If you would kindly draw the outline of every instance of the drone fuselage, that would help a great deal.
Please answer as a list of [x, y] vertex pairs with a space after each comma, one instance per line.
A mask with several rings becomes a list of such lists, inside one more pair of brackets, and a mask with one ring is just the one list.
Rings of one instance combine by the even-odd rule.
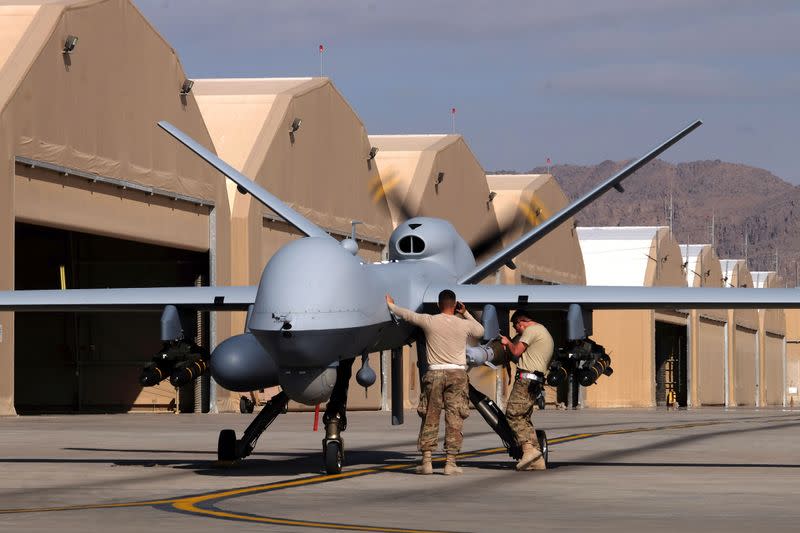
[[305, 403], [317, 403], [325, 399], [325, 392], [335, 379], [335, 366], [338, 361], [362, 354], [401, 347], [413, 338], [413, 326], [393, 320], [385, 301], [385, 294], [391, 294], [398, 305], [416, 310], [421, 307], [424, 291], [433, 283], [455, 282], [462, 273], [475, 266], [475, 261], [467, 244], [450, 223], [440, 219], [415, 217], [398, 226], [389, 240], [389, 261], [366, 263], [334, 239], [315, 237], [303, 238], [285, 245], [270, 260], [263, 271], [254, 305], [247, 324], [248, 332], [225, 341], [212, 353], [211, 366], [215, 379], [229, 389], [242, 391], [258, 389], [281, 384], [292, 399]]

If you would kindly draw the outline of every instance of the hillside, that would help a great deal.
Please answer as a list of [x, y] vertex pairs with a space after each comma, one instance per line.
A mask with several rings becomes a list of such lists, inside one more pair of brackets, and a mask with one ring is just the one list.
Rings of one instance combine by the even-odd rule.
[[[720, 258], [741, 258], [745, 256], [745, 230], [748, 242], [746, 253], [750, 270], [774, 270], [777, 250], [779, 271], [789, 285], [794, 287], [796, 280], [796, 264], [800, 257], [800, 188], [786, 182], [766, 170], [717, 160], [672, 164], [657, 159], [624, 181], [625, 194], [611, 191], [578, 215], [578, 225], [669, 225], [670, 192], [672, 196], [673, 230], [679, 243], [706, 243], [711, 241], [712, 215], [714, 220], [715, 241]], [[570, 198], [575, 198], [622, 168], [627, 162], [605, 161], [594, 166], [554, 165], [550, 170]], [[530, 173], [545, 173], [547, 168], [537, 167]]]

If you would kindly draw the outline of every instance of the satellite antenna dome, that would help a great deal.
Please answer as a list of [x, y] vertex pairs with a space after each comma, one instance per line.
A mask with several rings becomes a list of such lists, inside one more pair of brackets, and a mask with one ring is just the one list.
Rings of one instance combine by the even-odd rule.
[[352, 238], [348, 238], [341, 241], [341, 246], [353, 255], [357, 255], [359, 249], [358, 245], [355, 240], [351, 239]]

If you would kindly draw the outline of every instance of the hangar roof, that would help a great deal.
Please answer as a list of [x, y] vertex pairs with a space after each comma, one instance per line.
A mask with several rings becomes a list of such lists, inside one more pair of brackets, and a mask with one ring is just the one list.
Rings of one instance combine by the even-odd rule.
[[[785, 309], [769, 309], [767, 310], [759, 310], [759, 314], [764, 316], [764, 326], [767, 331], [781, 335], [785, 335], [786, 329]], [[781, 288], [785, 287], [784, 279], [774, 271], [752, 271], [751, 274], [755, 288]]]
[[[325, 228], [349, 233], [350, 220], [357, 219], [363, 222], [357, 229], [359, 236], [385, 241], [392, 229], [385, 202], [373, 202], [370, 190], [371, 182], [377, 181], [377, 171], [367, 161], [370, 145], [362, 122], [327, 77], [310, 78], [210, 79], [195, 80], [193, 91], [218, 151], [222, 158], [316, 223]], [[250, 216], [251, 197], [236, 194], [236, 185], [228, 182], [229, 201], [235, 217], [242, 218]], [[298, 130], [290, 131], [296, 119], [300, 120]]]
[[[723, 287], [734, 288], [754, 288], [753, 279], [747, 266], [746, 260], [742, 259], [721, 259], [720, 262], [723, 285]], [[734, 319], [736, 323], [754, 330], [758, 329], [758, 314], [756, 310], [752, 309], [738, 309], [734, 311]]]
[[[513, 231], [507, 234], [503, 244], [507, 245], [566, 206], [570, 202], [551, 174], [521, 174], [516, 175], [488, 175], [487, 180], [490, 190], [497, 194], [492, 201], [500, 227], [512, 227]], [[514, 259], [518, 270], [512, 272], [506, 267], [501, 267], [510, 282], [540, 282], [584, 285], [585, 281], [584, 264], [577, 236], [573, 230], [573, 220], [569, 219], [547, 236]]]
[[[9, 141], [7, 148], [15, 156], [114, 179], [119, 179], [216, 203], [220, 188], [219, 174], [165, 136], [156, 126], [157, 120], [168, 120], [209, 148], [212, 144], [192, 96], [181, 102], [177, 93], [185, 74], [173, 49], [129, 0], [0, 0], [0, 111]], [[79, 37], [78, 45], [72, 54], [62, 54], [65, 37], [71, 33]]]
[[720, 264], [723, 282], [723, 287], [745, 287], [749, 288], [753, 287], [753, 280], [747, 267], [745, 259], [720, 259]]
[[751, 276], [753, 280], [753, 284], [755, 288], [769, 288], [784, 287], [783, 283], [776, 271], [751, 271]]
[[713, 246], [709, 244], [687, 244], [680, 246], [684, 263], [686, 264], [686, 279], [689, 287], [722, 287], [722, 276], [720, 267], [720, 263]]
[[668, 227], [640, 226], [636, 227], [578, 227], [577, 230], [586, 270], [586, 285], [623, 286], [686, 286], [686, 279], [681, 269], [682, 259], [678, 244], [671, 235]]

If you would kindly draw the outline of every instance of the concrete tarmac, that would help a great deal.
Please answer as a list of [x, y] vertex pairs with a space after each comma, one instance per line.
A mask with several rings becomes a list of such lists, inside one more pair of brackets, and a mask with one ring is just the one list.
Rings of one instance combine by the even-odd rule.
[[153, 528], [171, 532], [225, 529], [229, 531], [505, 531], [560, 530], [623, 531], [709, 531], [796, 530], [800, 515], [797, 495], [800, 479], [800, 410], [706, 409], [690, 410], [593, 410], [534, 412], [534, 421], [549, 434], [551, 469], [545, 472], [515, 472], [497, 437], [475, 411], [466, 422], [462, 476], [442, 476], [439, 462], [434, 476], [413, 475], [418, 416], [407, 411], [405, 426], [391, 427], [388, 412], [349, 412], [349, 427], [345, 433], [346, 463], [341, 476], [325, 476], [321, 469], [321, 432], [312, 432], [313, 413], [292, 413], [281, 416], [261, 438], [253, 456], [228, 468], [215, 463], [218, 430], [231, 427], [241, 434], [253, 415], [97, 415], [0, 418], [0, 531], [141, 531]]

